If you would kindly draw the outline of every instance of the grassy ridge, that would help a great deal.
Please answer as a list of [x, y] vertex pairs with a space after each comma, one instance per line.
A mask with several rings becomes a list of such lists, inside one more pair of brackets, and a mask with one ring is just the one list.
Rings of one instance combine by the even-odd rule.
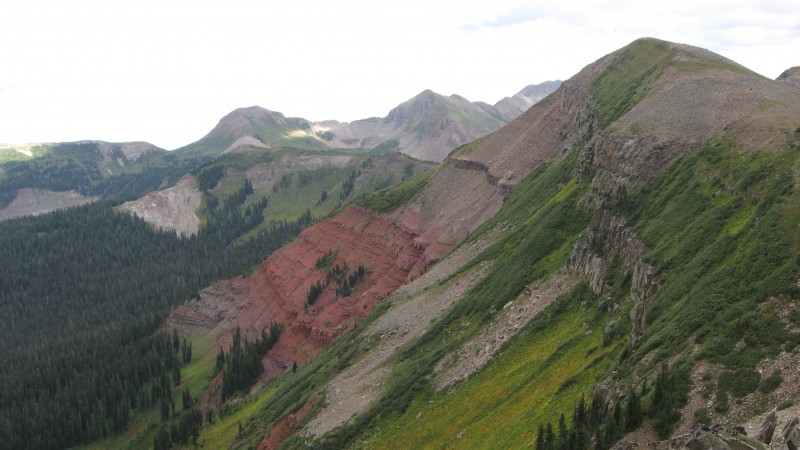
[[390, 189], [378, 192], [362, 194], [354, 200], [354, 204], [382, 213], [387, 213], [393, 211], [404, 204], [410, 203], [422, 190], [427, 184], [431, 178], [434, 171], [429, 170], [424, 173], [414, 177]]
[[639, 39], [626, 47], [616, 55], [607, 68], [596, 78], [592, 81], [589, 90], [599, 104], [598, 120], [600, 124], [600, 129], [604, 129], [630, 110], [645, 97], [648, 91], [649, 84], [657, 78], [661, 71], [671, 60], [673, 53], [669, 43], [653, 39]]

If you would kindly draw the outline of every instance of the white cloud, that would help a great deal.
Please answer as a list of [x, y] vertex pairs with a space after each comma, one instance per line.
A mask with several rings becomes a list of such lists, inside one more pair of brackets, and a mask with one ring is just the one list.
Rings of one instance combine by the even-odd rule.
[[0, 42], [14, 44], [0, 46], [0, 142], [51, 141], [86, 139], [127, 140], [142, 139], [172, 149], [202, 137], [220, 117], [236, 107], [255, 105], [314, 120], [334, 118], [344, 120], [383, 115], [392, 107], [428, 87], [443, 94], [458, 93], [472, 100], [495, 102], [531, 83], [570, 76], [597, 58], [644, 35], [710, 48], [771, 78], [800, 61], [794, 60], [800, 52], [800, 6], [794, 1], [680, 1], [652, 3], [628, 1], [552, 2], [502, 0], [484, 1], [312, 1], [308, 2], [218, 1], [121, 1], [75, 0], [70, 2], [5, 0], [0, 7]]

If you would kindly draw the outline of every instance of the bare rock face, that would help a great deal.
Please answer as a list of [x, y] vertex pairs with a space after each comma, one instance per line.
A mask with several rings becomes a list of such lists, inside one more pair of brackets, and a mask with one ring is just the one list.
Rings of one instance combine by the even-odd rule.
[[630, 338], [630, 343], [632, 347], [640, 337], [643, 335], [646, 330], [645, 315], [645, 305], [643, 301], [638, 301], [631, 310], [630, 316], [632, 324], [632, 328]]
[[[218, 342], [224, 346], [229, 342], [230, 331], [238, 324], [246, 336], [254, 338], [272, 323], [282, 324], [284, 328], [279, 340], [266, 357], [267, 375], [272, 376], [281, 373], [294, 362], [301, 363], [308, 361], [367, 315], [379, 301], [402, 285], [419, 277], [429, 263], [427, 245], [416, 242], [417, 235], [412, 228], [385, 216], [350, 205], [335, 216], [306, 229], [294, 242], [279, 250], [267, 259], [248, 277], [220, 282], [202, 291], [199, 301], [191, 301], [175, 310], [167, 321], [167, 326], [178, 328], [190, 333], [202, 333], [215, 329]], [[316, 262], [330, 251], [337, 255], [334, 263], [342, 267], [347, 264], [352, 270], [363, 264], [368, 274], [354, 287], [351, 295], [337, 295], [335, 282], [328, 284], [313, 305], [307, 305], [307, 295], [312, 284], [326, 281], [326, 270], [316, 269]]]
[[75, 206], [79, 206], [97, 201], [100, 197], [86, 197], [74, 190], [62, 192], [31, 188], [18, 189], [15, 199], [5, 208], [0, 210], [0, 221], [31, 215], [37, 215]]
[[[269, 259], [265, 260], [251, 278], [250, 296], [263, 305], [265, 318], [287, 325], [273, 353], [281, 360], [305, 362], [331, 343], [345, 330], [352, 327], [371, 311], [378, 301], [402, 285], [418, 277], [429, 263], [425, 258], [425, 247], [414, 243], [417, 234], [388, 218], [351, 206], [344, 210], [335, 217], [316, 224], [303, 232], [296, 241], [273, 254]], [[335, 264], [356, 268], [360, 263], [367, 269], [368, 275], [351, 296], [337, 297], [335, 282], [327, 286], [311, 308], [305, 305], [310, 286], [318, 281], [325, 283], [325, 272], [315, 268], [316, 262], [330, 250], [337, 253]]]
[[614, 402], [610, 394], [608, 387], [602, 385], [598, 385], [593, 391], [592, 398], [592, 405], [603, 405], [601, 412], [604, 416], [614, 410]]
[[770, 444], [776, 427], [777, 417], [776, 418], [777, 409], [773, 408], [765, 417], [759, 430], [755, 438], [766, 444]]
[[657, 291], [658, 286], [653, 279], [653, 267], [643, 261], [649, 250], [644, 243], [626, 223], [625, 219], [603, 209], [596, 213], [590, 230], [576, 241], [567, 264], [568, 270], [588, 278], [592, 290], [600, 296], [609, 289], [604, 283], [608, 265], [617, 257], [621, 258], [625, 272], [631, 274], [631, 296], [636, 304], [631, 312], [632, 326], [630, 340], [632, 346], [646, 331], [645, 314], [646, 301]]
[[[595, 214], [591, 229], [575, 242], [568, 264], [568, 268], [587, 277], [593, 290], [598, 294], [604, 293], [606, 289], [603, 282], [608, 262], [619, 256], [623, 263], [623, 267], [632, 275], [631, 288], [633, 294], [644, 300], [652, 296], [658, 288], [657, 284], [653, 281], [653, 267], [644, 262], [644, 257], [649, 250], [644, 243], [627, 224], [624, 218], [616, 215], [606, 210], [602, 210]], [[602, 251], [604, 258], [595, 252]]]
[[158, 228], [175, 231], [177, 234], [186, 236], [195, 234], [199, 231], [200, 220], [196, 213], [202, 201], [202, 194], [199, 190], [195, 178], [190, 175], [185, 175], [176, 185], [163, 190], [150, 192], [140, 199], [122, 204], [119, 208], [132, 213]]
[[798, 418], [794, 417], [785, 424], [780, 433], [771, 443], [771, 448], [783, 450], [797, 450], [800, 446], [800, 427]]

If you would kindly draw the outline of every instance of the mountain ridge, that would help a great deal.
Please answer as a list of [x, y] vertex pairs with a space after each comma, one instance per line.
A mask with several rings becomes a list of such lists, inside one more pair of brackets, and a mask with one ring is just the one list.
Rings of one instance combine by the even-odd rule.
[[456, 93], [446, 97], [427, 89], [389, 111], [384, 118], [374, 117], [345, 122], [326, 120], [315, 122], [300, 118], [287, 118], [282, 114], [257, 106], [237, 109], [227, 114], [204, 138], [175, 151], [184, 153], [215, 154], [232, 150], [239, 138], [254, 138], [266, 147], [286, 145], [312, 149], [340, 148], [344, 149], [373, 148], [382, 145], [420, 159], [440, 162], [450, 150], [495, 130], [518, 115], [525, 109], [554, 90], [560, 81], [549, 81], [538, 85], [529, 85], [512, 97], [507, 97], [494, 105], [481, 102], [471, 102]]

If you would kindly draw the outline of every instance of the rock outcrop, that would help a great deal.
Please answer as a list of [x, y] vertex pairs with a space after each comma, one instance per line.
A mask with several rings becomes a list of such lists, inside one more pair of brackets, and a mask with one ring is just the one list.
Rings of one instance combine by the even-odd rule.
[[202, 201], [202, 194], [199, 189], [195, 177], [191, 175], [186, 175], [173, 186], [159, 191], [154, 191], [137, 200], [125, 203], [119, 206], [120, 210], [127, 211], [148, 222], [157, 228], [174, 231], [179, 235], [186, 236], [195, 234], [199, 231], [200, 220], [196, 213]]
[[765, 416], [761, 430], [753, 437], [749, 437], [742, 426], [729, 427], [718, 424], [709, 427], [704, 425], [696, 426], [692, 432], [674, 437], [668, 441], [646, 442], [637, 443], [622, 441], [613, 448], [626, 450], [641, 449], [662, 449], [666, 450], [677, 449], [702, 450], [797, 450], [800, 446], [800, 429], [798, 418], [794, 417], [786, 422], [777, 436], [772, 437], [777, 424], [775, 408]]
[[776, 437], [772, 443], [771, 447], [776, 449], [785, 450], [797, 450], [800, 446], [800, 422], [797, 417], [794, 417], [785, 424], [780, 433], [780, 435]]
[[778, 410], [774, 407], [765, 417], [757, 434], [756, 439], [765, 444], [769, 445], [772, 439], [776, 426], [777, 419], [776, 415]]
[[568, 269], [587, 278], [593, 291], [599, 295], [605, 294], [610, 288], [604, 282], [610, 264], [618, 257], [622, 270], [631, 276], [631, 298], [635, 302], [630, 314], [632, 325], [630, 339], [632, 346], [646, 330], [645, 315], [645, 303], [658, 289], [658, 285], [654, 280], [654, 268], [643, 260], [649, 250], [645, 244], [627, 224], [624, 218], [603, 209], [595, 213], [590, 230], [580, 237], [575, 243], [567, 264]]
[[721, 450], [725, 449], [734, 450], [765, 450], [769, 448], [758, 441], [748, 437], [740, 432], [739, 430], [715, 426], [711, 428], [703, 427], [698, 429], [688, 437], [680, 437], [673, 440], [676, 444], [685, 441], [684, 445], [671, 446], [669, 448], [686, 448], [690, 450]]
[[592, 288], [596, 293], [601, 295], [606, 292], [608, 288], [603, 281], [610, 262], [618, 257], [625, 271], [631, 274], [631, 292], [637, 299], [646, 300], [658, 289], [658, 285], [653, 280], [653, 267], [644, 262], [644, 258], [649, 250], [644, 243], [627, 224], [625, 219], [606, 210], [600, 210], [594, 216], [590, 230], [578, 239], [573, 247], [573, 251], [568, 262], [568, 268], [588, 278]]

